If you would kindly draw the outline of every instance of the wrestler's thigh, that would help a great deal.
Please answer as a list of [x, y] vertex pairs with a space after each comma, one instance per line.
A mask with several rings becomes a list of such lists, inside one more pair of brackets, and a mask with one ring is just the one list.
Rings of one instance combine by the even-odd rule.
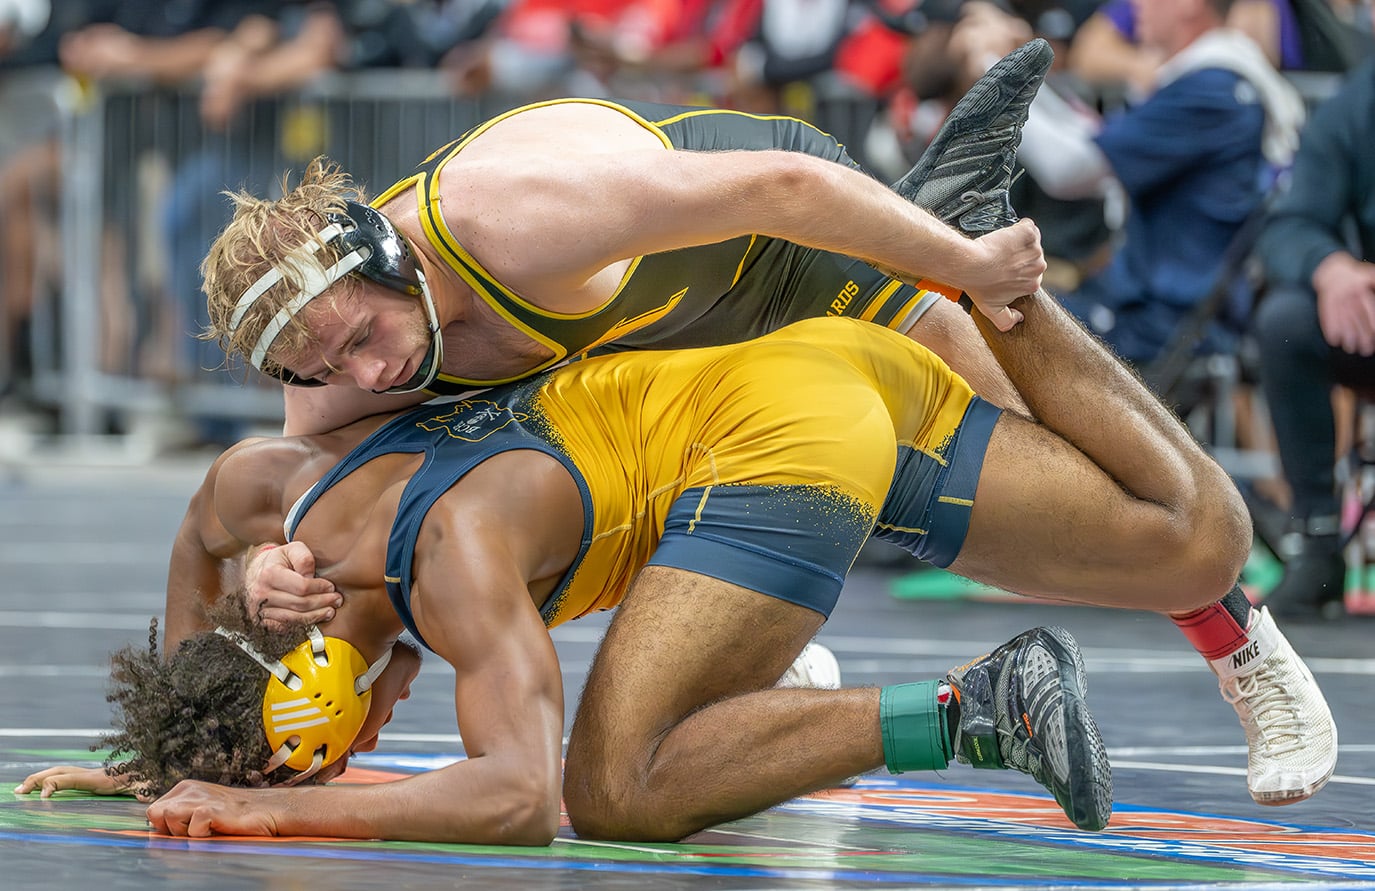
[[1160, 506], [1134, 498], [1081, 452], [1046, 428], [1005, 412], [993, 430], [977, 487], [967, 537], [951, 569], [962, 575], [1023, 594], [1088, 603], [1146, 609], [1162, 608], [1161, 598], [1177, 586], [1175, 554], [1187, 545], [1169, 512]]
[[565, 772], [599, 788], [615, 788], [625, 777], [646, 768], [660, 739], [678, 722], [707, 703], [773, 686], [825, 620], [813, 610], [693, 572], [662, 566], [648, 566], [641, 572], [606, 633], [587, 680], [571, 730]]

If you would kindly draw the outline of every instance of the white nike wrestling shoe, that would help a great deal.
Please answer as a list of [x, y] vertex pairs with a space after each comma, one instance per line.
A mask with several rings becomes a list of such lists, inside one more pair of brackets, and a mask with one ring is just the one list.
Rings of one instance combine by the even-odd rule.
[[1247, 631], [1248, 644], [1230, 655], [1208, 662], [1218, 679], [1223, 698], [1233, 705], [1245, 731], [1249, 748], [1247, 782], [1252, 799], [1262, 805], [1284, 805], [1308, 799], [1325, 785], [1334, 771], [1338, 752], [1337, 729], [1330, 710], [1311, 672], [1277, 627], [1267, 608], [1258, 609]]
[[811, 641], [806, 646], [776, 684], [776, 688], [804, 688], [834, 690], [840, 687], [841, 677], [838, 662], [832, 651], [824, 645]]

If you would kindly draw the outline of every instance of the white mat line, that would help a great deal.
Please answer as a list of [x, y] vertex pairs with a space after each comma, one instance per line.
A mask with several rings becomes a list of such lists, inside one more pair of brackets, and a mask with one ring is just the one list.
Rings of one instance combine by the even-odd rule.
[[[1146, 756], [1198, 756], [1221, 755], [1243, 755], [1247, 753], [1247, 747], [1243, 745], [1227, 745], [1223, 746], [1146, 746], [1108, 747], [1108, 754], [1115, 764], [1117, 759]], [[1355, 754], [1364, 754], [1375, 753], [1375, 744], [1340, 743], [1338, 747], [1340, 753]]]
[[[1216, 766], [1192, 765], [1184, 765], [1154, 762], [1123, 761], [1112, 759], [1112, 768], [1117, 769], [1151, 770], [1167, 772], [1235, 776], [1245, 776], [1247, 772], [1245, 768]], [[1375, 777], [1359, 777], [1333, 774], [1328, 784], [1366, 785], [1375, 786]]]
[[[850, 653], [956, 659], [981, 651], [981, 644], [943, 640], [923, 640], [900, 638], [823, 637], [818, 639], [834, 650], [840, 658], [843, 676], [897, 673], [911, 665], [894, 659], [853, 658]], [[133, 609], [129, 612], [99, 612], [52, 610], [36, 611], [0, 610], [0, 627], [147, 631], [150, 616], [145, 612]], [[1116, 650], [1088, 649], [1083, 651], [1093, 673], [1134, 673], [1205, 670], [1201, 657], [1194, 654], [1140, 651], [1128, 654]], [[1311, 670], [1321, 674], [1375, 675], [1375, 659], [1309, 657], [1305, 660]], [[575, 628], [560, 625], [551, 636], [556, 642], [587, 643], [599, 641], [605, 632], [605, 627]]]

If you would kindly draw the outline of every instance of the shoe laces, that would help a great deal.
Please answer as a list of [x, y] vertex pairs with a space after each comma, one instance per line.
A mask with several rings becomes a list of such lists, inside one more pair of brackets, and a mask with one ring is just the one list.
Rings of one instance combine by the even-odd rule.
[[1267, 751], [1271, 756], [1288, 754], [1299, 750], [1303, 725], [1294, 699], [1270, 668], [1264, 665], [1256, 671], [1230, 679], [1221, 688], [1223, 698], [1234, 706], [1239, 703], [1245, 706], [1258, 729]]
[[1016, 733], [1000, 726], [997, 731], [1001, 756], [1005, 765], [1031, 776], [1039, 782], [1045, 783], [1043, 761], [1032, 757], [1027, 741], [1019, 738]]

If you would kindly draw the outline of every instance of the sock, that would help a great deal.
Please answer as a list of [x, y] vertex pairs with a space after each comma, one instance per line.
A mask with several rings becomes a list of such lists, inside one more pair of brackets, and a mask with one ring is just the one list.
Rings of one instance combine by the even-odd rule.
[[937, 687], [937, 703], [946, 708], [946, 727], [950, 751], [954, 752], [957, 739], [961, 714], [961, 707], [958, 692], [946, 682], [940, 682]]
[[1215, 660], [1236, 652], [1249, 642], [1248, 631], [1255, 611], [1237, 583], [1219, 602], [1183, 615], [1171, 615], [1171, 620], [1175, 623], [1190, 642], [1206, 659]]

